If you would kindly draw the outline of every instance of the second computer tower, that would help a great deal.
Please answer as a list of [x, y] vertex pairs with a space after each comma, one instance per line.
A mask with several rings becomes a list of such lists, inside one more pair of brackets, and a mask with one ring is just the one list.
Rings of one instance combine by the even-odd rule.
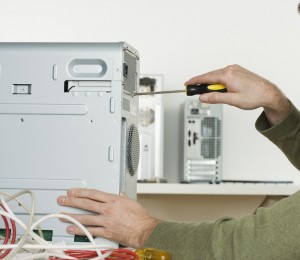
[[200, 182], [219, 183], [222, 179], [222, 109], [222, 105], [217, 105], [219, 104], [212, 105], [201, 103], [198, 99], [192, 98], [186, 98], [184, 105], [184, 119], [183, 156], [183, 171], [182, 182]]

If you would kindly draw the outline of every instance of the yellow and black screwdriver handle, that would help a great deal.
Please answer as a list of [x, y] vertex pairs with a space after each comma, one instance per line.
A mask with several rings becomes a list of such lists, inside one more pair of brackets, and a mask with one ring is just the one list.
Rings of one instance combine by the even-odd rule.
[[221, 84], [199, 84], [195, 85], [187, 85], [186, 88], [186, 95], [189, 96], [197, 95], [206, 93], [215, 92], [227, 92], [227, 90], [225, 86]]

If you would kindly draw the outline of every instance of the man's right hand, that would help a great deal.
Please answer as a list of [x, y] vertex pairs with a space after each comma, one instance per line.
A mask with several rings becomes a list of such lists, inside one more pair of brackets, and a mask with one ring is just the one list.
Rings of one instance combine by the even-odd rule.
[[211, 103], [209, 104], [221, 103], [231, 105], [246, 110], [255, 109], [259, 107], [263, 107], [266, 115], [271, 126], [279, 123], [286, 117], [290, 110], [290, 102], [276, 86], [267, 80], [245, 69], [238, 65], [231, 65], [221, 69], [213, 71], [194, 77], [186, 82], [185, 85], [190, 85], [208, 83], [220, 83], [225, 85], [228, 92], [224, 93], [217, 92], [213, 92], [200, 95], [200, 101], [204, 103]]

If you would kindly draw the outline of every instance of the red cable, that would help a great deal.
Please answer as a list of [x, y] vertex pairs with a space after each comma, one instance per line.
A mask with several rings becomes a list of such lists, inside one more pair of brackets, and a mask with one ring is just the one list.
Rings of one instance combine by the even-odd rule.
[[[128, 249], [115, 249], [110, 256], [106, 257], [105, 260], [127, 260], [125, 259], [132, 260], [139, 260], [139, 259], [138, 255], [134, 252]], [[67, 250], [65, 251], [66, 255], [71, 256], [77, 259], [90, 259], [98, 256], [97, 252], [96, 251], [82, 250]], [[64, 258], [50, 257], [49, 256], [49, 260], [65, 260]], [[110, 250], [104, 250], [100, 252], [104, 254]]]
[[[10, 219], [11, 224], [12, 228], [12, 238], [10, 243], [13, 244], [15, 243], [16, 239], [16, 225], [14, 220]], [[3, 259], [10, 253], [11, 249], [7, 249], [4, 253], [0, 255], [0, 259]], [[5, 241], [7, 237], [8, 240], [10, 236], [9, 233], [9, 224], [8, 226], [8, 230], [6, 226], [6, 236]], [[3, 211], [7, 212], [5, 208], [1, 205], [1, 207], [5, 210]]]
[[130, 250], [126, 249], [115, 249], [112, 255], [111, 255], [107, 258], [106, 258], [107, 260], [111, 258], [110, 257], [114, 256], [116, 257], [120, 257], [120, 259], [130, 259], [134, 260], [137, 259], [137, 260], [139, 259], [136, 253]]
[[[5, 226], [5, 238], [3, 244], [3, 245], [7, 244], [7, 243], [9, 239], [10, 234], [9, 233], [9, 224], [6, 217], [2, 215], [1, 216], [4, 222]], [[0, 249], [0, 253], [2, 250], [4, 249]]]
[[[139, 259], [138, 255], [134, 252], [128, 249], [114, 249], [112, 253], [109, 257], [105, 258], [107, 260], [127, 260], [125, 259], [132, 260], [139, 260]], [[65, 251], [66, 255], [75, 257], [77, 259], [90, 259], [98, 256], [98, 253], [96, 251], [84, 250], [67, 250]], [[5, 225], [5, 239], [3, 243], [3, 245], [8, 243], [10, 236], [10, 230], [8, 221], [6, 217], [2, 215], [1, 216]], [[12, 228], [12, 235], [11, 244], [15, 244], [17, 235], [15, 220], [11, 219], [10, 220]], [[4, 253], [0, 255], [0, 259], [3, 259], [9, 254], [12, 249], [7, 249]], [[49, 257], [49, 260], [67, 260], [63, 258], [52, 257]], [[106, 253], [110, 251], [111, 250], [104, 250], [100, 252], [104, 254]], [[6, 213], [7, 212], [3, 205], [0, 205], [3, 209]], [[4, 249], [0, 249], [0, 253], [2, 250]]]

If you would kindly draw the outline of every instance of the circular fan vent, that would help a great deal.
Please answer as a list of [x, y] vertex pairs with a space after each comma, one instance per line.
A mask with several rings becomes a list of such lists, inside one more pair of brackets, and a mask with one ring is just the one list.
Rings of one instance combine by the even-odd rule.
[[139, 161], [140, 148], [139, 135], [137, 127], [135, 125], [131, 125], [129, 129], [128, 135], [127, 146], [127, 159], [129, 172], [132, 176], [137, 173], [136, 172], [138, 167]]

